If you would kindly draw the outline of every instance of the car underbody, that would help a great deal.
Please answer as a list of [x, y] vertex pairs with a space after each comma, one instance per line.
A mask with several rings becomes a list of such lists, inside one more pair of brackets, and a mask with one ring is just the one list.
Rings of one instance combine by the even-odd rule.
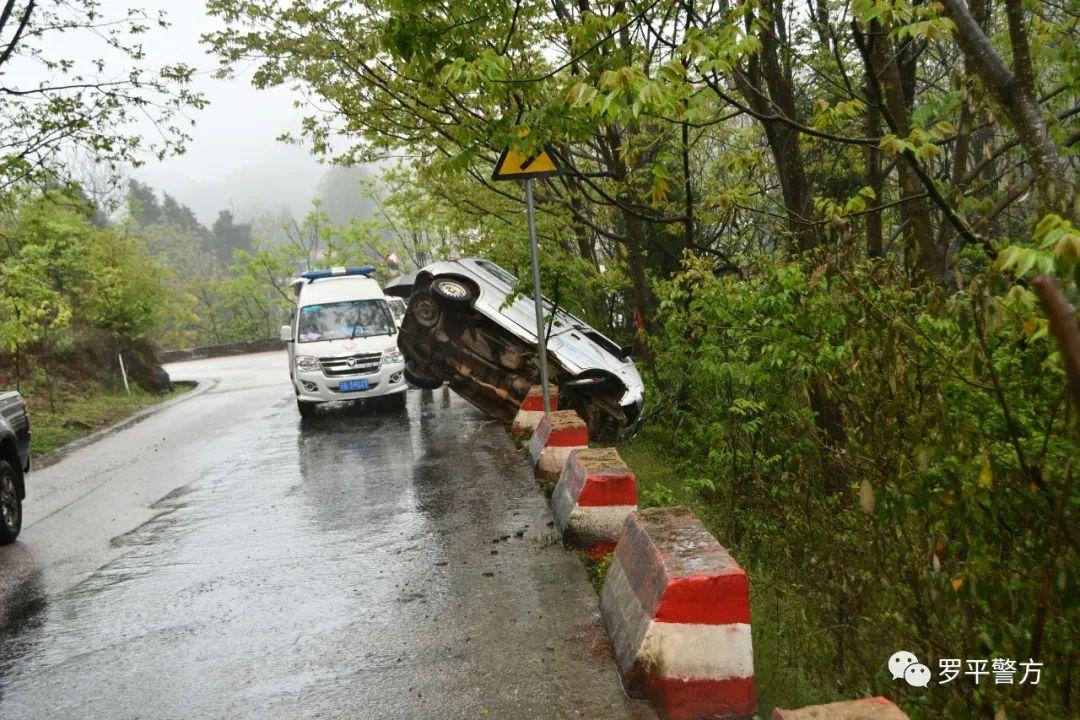
[[[422, 287], [412, 292], [399, 339], [399, 346], [406, 359], [408, 371], [415, 383], [436, 385], [446, 381], [453, 390], [482, 411], [505, 422], [511, 422], [529, 388], [541, 381], [536, 344], [521, 339], [471, 307], [447, 303]], [[574, 376], [549, 352], [548, 365], [551, 381], [560, 387], [560, 407], [577, 410], [590, 428], [590, 437], [597, 442], [616, 442], [632, 420], [618, 402], [626, 389], [618, 381], [600, 376]]]

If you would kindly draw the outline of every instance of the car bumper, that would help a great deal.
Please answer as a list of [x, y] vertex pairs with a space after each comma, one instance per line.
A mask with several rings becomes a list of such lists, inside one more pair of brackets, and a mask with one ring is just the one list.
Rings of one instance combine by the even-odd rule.
[[[309, 402], [327, 402], [378, 397], [404, 392], [408, 387], [404, 377], [405, 362], [382, 366], [378, 372], [359, 375], [344, 375], [328, 377], [321, 371], [302, 372], [296, 371], [294, 378], [294, 386], [298, 400]], [[369, 389], [343, 392], [338, 390], [339, 384], [345, 380], [369, 380]]]

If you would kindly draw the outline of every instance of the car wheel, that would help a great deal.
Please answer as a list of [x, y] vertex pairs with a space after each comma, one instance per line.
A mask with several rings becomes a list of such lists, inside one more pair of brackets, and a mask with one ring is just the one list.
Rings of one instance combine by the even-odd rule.
[[432, 328], [437, 325], [441, 317], [441, 312], [439, 307], [430, 294], [426, 293], [418, 293], [411, 298], [408, 308], [409, 315], [420, 325], [425, 328]]
[[317, 403], [308, 402], [302, 401], [298, 399], [297, 402], [298, 411], [302, 418], [307, 418], [312, 417], [315, 413], [315, 408]]
[[[443, 380], [441, 379], [418, 375], [406, 368], [404, 371], [404, 377], [409, 384], [417, 388], [432, 390], [440, 388], [443, 384]], [[401, 393], [402, 397], [404, 397], [404, 393]]]
[[475, 297], [473, 289], [463, 281], [453, 277], [437, 277], [431, 283], [430, 290], [436, 301], [447, 307], [460, 308], [470, 308]]
[[16, 481], [17, 475], [13, 467], [6, 460], [0, 460], [0, 545], [12, 543], [17, 537], [21, 529], [22, 515], [21, 501], [19, 497]]

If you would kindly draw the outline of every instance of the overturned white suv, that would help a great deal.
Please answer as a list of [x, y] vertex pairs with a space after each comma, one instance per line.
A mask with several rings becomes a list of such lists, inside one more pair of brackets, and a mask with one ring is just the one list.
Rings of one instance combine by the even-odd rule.
[[358, 268], [340, 268], [304, 273], [292, 283], [298, 297], [291, 325], [281, 326], [281, 339], [287, 343], [291, 377], [300, 414], [305, 417], [312, 414], [317, 404], [343, 400], [357, 400], [392, 395], [403, 404], [407, 385], [404, 379], [405, 361], [397, 345], [397, 325], [381, 288], [370, 276], [375, 270], [372, 266]]
[[[409, 296], [408, 311], [402, 324], [399, 345], [407, 361], [406, 379], [421, 387], [436, 387], [447, 381], [451, 388], [482, 410], [505, 421], [511, 421], [527, 390], [539, 381], [535, 311], [532, 297], [520, 296], [508, 303], [518, 279], [491, 261], [471, 258], [430, 264], [417, 273]], [[560, 407], [576, 409], [589, 425], [591, 438], [603, 442], [614, 442], [632, 435], [640, 422], [643, 402], [643, 384], [626, 348], [621, 347], [570, 313], [556, 308], [545, 298], [545, 321], [549, 324], [548, 351], [550, 377], [560, 388]]]

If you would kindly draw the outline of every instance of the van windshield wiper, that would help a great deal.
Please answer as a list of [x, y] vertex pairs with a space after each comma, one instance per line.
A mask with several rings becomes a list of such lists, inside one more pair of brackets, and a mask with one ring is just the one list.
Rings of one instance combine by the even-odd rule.
[[356, 316], [352, 325], [349, 339], [351, 340], [355, 339], [356, 329], [358, 321], [359, 323], [361, 312], [362, 306], [360, 302], [358, 302]]

